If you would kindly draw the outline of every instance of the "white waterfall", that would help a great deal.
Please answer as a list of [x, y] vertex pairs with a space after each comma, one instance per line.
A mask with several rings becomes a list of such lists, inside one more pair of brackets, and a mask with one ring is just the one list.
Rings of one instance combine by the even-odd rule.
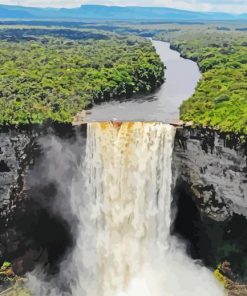
[[77, 245], [73, 255], [73, 265], [75, 276], [75, 282], [72, 286], [72, 296], [199, 296], [215, 296], [224, 295], [221, 288], [208, 270], [195, 263], [185, 255], [176, 239], [170, 237], [171, 215], [171, 186], [172, 180], [171, 165], [175, 128], [169, 125], [158, 123], [137, 123], [88, 123], [87, 147], [84, 164], [81, 168], [81, 177], [86, 180], [84, 185], [85, 191], [77, 185], [82, 183], [77, 180], [71, 189], [73, 206], [79, 222]]

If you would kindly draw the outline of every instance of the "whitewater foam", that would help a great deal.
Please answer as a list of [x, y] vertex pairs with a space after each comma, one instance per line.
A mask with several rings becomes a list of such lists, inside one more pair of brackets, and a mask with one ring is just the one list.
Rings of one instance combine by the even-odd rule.
[[223, 295], [223, 290], [213, 277], [210, 271], [194, 262], [186, 255], [177, 239], [170, 236], [171, 218], [172, 157], [175, 128], [170, 125], [159, 123], [107, 123], [88, 123], [86, 160], [81, 168], [84, 172], [86, 194], [82, 202], [78, 189], [72, 189], [72, 200], [76, 214], [80, 222], [79, 235], [73, 257], [73, 264], [77, 282], [72, 286], [72, 296], [154, 296], [207, 296], [211, 295], [218, 296]]

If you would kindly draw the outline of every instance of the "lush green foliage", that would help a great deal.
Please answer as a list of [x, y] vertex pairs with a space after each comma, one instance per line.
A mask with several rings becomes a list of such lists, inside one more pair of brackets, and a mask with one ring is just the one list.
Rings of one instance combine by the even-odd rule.
[[[7, 33], [0, 32], [4, 40], [0, 40], [0, 122], [5, 124], [34, 123], [41, 123], [48, 119], [63, 122], [70, 122], [75, 114], [92, 103], [96, 103], [118, 97], [129, 97], [136, 92], [148, 92], [153, 90], [163, 82], [163, 66], [150, 41], [136, 37], [123, 37], [111, 34], [104, 35], [103, 39], [85, 39], [82, 31], [71, 34], [69, 39], [62, 37], [58, 37], [59, 30], [51, 30], [51, 34], [46, 29], [42, 37], [37, 28], [33, 30], [16, 29], [11, 31], [11, 38], [6, 40]], [[76, 40], [70, 40], [74, 34]], [[66, 29], [66, 37], [69, 33]], [[61, 36], [65, 33], [61, 31]]]
[[[217, 127], [223, 130], [247, 133], [247, 110], [246, 61], [247, 41], [246, 24], [234, 23], [189, 24], [185, 23], [178, 24], [158, 23], [106, 23], [41, 23], [34, 27], [32, 22], [26, 26], [26, 22], [15, 25], [6, 22], [0, 31], [0, 61], [1, 65], [0, 76], [0, 123], [15, 123], [42, 122], [47, 119], [65, 122], [70, 122], [74, 114], [91, 104], [119, 97], [128, 97], [137, 92], [144, 92], [153, 90], [162, 83], [163, 71], [162, 65], [150, 42], [138, 37], [128, 37], [132, 34], [147, 36], [155, 36], [159, 39], [168, 41], [185, 56], [198, 62], [203, 75], [193, 96], [181, 105], [181, 118], [187, 121], [192, 121], [204, 125]], [[121, 34], [117, 36], [114, 32]]]
[[[172, 46], [180, 51], [183, 56], [197, 61], [202, 72], [203, 76], [197, 87], [193, 96], [182, 104], [181, 109], [181, 118], [186, 121], [192, 121], [207, 126], [212, 126], [225, 131], [232, 131], [236, 132], [247, 133], [247, 33], [238, 33], [233, 31], [225, 33], [208, 32], [204, 31], [198, 32], [194, 32], [190, 33], [181, 33], [176, 36], [169, 36]], [[164, 35], [160, 37], [166, 40], [167, 36]]]

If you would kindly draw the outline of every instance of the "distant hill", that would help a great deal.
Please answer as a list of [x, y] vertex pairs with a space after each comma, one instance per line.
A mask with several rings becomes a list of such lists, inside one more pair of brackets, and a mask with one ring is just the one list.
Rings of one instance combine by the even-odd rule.
[[114, 6], [92, 5], [82, 5], [81, 7], [69, 9], [63, 8], [59, 9], [49, 8], [38, 8], [18, 6], [0, 5], [0, 18], [4, 19], [64, 19], [87, 20], [92, 19], [97, 20], [151, 20], [174, 21], [193, 21], [216, 20], [247, 20], [247, 14], [236, 15], [227, 13], [209, 12], [198, 12], [183, 10], [161, 7], [124, 7]]

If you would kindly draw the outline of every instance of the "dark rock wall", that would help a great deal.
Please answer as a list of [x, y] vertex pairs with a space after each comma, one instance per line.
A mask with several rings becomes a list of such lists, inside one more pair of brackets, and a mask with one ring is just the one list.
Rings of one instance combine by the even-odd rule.
[[174, 151], [173, 169], [176, 180], [176, 186], [180, 186], [186, 193], [193, 197], [199, 209], [209, 217], [218, 221], [223, 221], [234, 213], [243, 215], [247, 217], [247, 152], [246, 137], [229, 134], [221, 134], [208, 129], [202, 129], [184, 128], [177, 130]]
[[200, 128], [195, 129], [189, 128], [178, 129], [176, 135], [173, 159], [174, 187], [174, 201], [176, 212], [172, 232], [186, 241], [187, 251], [192, 258], [201, 260], [207, 266], [213, 269], [217, 267], [219, 263], [226, 261], [230, 262], [232, 270], [237, 281], [247, 281], [247, 235], [246, 231], [247, 223], [247, 200], [246, 137], [230, 134], [218, 133], [212, 130]]
[[25, 184], [24, 177], [27, 171], [32, 164], [35, 139], [35, 135], [33, 133], [26, 130], [21, 131], [17, 130], [10, 130], [1, 131], [0, 136], [0, 257], [7, 253], [15, 251], [18, 247], [18, 242], [15, 230], [13, 226], [13, 222], [15, 219], [15, 214], [17, 211], [21, 211], [23, 198], [25, 200]]
[[[0, 131], [0, 265], [6, 260], [18, 265], [18, 270], [22, 272], [33, 269], [34, 262], [48, 260], [46, 263], [51, 266], [53, 260], [55, 266], [72, 242], [69, 226], [65, 220], [52, 210], [58, 190], [52, 181], [45, 177], [47, 173], [46, 167], [50, 165], [45, 163], [46, 148], [42, 144], [42, 139], [47, 138], [46, 142], [56, 137], [61, 140], [61, 147], [70, 141], [76, 141], [76, 133], [82, 134], [85, 138], [86, 126], [76, 129], [71, 126], [64, 124], [49, 126], [28, 126], [17, 129], [13, 128], [5, 128]], [[35, 178], [34, 183], [30, 182], [30, 177]], [[63, 169], [62, 160], [60, 169], [61, 173]], [[16, 258], [17, 264], [14, 263]]]

